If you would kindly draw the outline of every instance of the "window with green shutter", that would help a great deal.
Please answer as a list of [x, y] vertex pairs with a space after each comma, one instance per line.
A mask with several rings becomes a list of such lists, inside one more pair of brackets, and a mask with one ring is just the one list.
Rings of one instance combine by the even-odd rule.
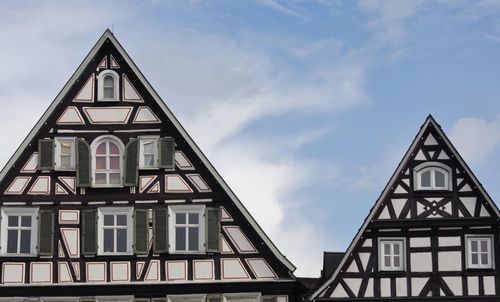
[[144, 209], [136, 209], [134, 212], [134, 250], [136, 254], [141, 255], [147, 255], [149, 251], [148, 252], [149, 232], [149, 227], [148, 210]]
[[77, 146], [76, 150], [77, 156], [76, 167], [76, 181], [78, 187], [91, 187], [91, 158], [90, 147], [87, 142], [81, 139], [76, 139]]
[[221, 216], [221, 212], [220, 208], [212, 208], [208, 207], [210, 208], [206, 208], [206, 248], [207, 252], [211, 252], [215, 253], [220, 252], [220, 234], [221, 228], [220, 224]]
[[160, 168], [169, 169], [174, 169], [175, 165], [175, 143], [174, 139], [169, 137], [170, 138], [160, 138], [159, 141], [159, 164]]
[[124, 185], [127, 186], [133, 187], [137, 186], [138, 180], [138, 167], [139, 157], [138, 159], [139, 153], [139, 139], [133, 139], [128, 143], [126, 147], [125, 158], [125, 164]]
[[156, 253], [163, 253], [168, 252], [168, 215], [167, 208], [160, 208], [153, 211], [153, 251]]
[[38, 142], [38, 169], [41, 170], [53, 170], [54, 168], [54, 151], [55, 147], [53, 139], [40, 139]]
[[40, 256], [52, 256], [54, 248], [54, 215], [53, 211], [47, 210], [39, 210], [39, 236], [38, 251]]
[[82, 238], [82, 247], [83, 255], [88, 256], [94, 256], [97, 252], [97, 209], [92, 209], [90, 210], [84, 210], [82, 213], [82, 230], [81, 234]]

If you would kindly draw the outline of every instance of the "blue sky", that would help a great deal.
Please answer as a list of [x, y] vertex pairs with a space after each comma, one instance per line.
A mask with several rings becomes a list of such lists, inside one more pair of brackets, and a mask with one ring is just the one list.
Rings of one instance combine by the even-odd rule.
[[0, 3], [0, 62], [3, 67], [0, 76], [0, 104], [9, 109], [0, 111], [0, 128], [7, 139], [0, 153], [0, 162], [5, 163], [105, 29], [110, 27], [146, 76], [279, 248], [298, 267], [297, 275], [318, 276], [321, 268], [322, 250], [343, 251], [353, 237], [429, 112], [437, 119], [495, 201], [500, 198], [500, 84], [500, 20], [500, 1], [346, 1], [310, 0], [201, 1], [102, 1], [4, 2]]

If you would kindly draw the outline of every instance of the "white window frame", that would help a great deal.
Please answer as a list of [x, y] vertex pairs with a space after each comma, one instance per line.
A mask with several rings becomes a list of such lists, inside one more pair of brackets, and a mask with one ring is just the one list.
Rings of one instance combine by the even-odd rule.
[[[494, 242], [493, 235], [473, 234], [475, 235], [465, 235], [466, 249], [466, 260], [468, 269], [494, 269]], [[487, 247], [488, 263], [486, 264], [480, 263], [476, 264], [472, 264], [472, 256], [471, 245], [472, 241], [487, 241]], [[478, 261], [481, 262], [481, 259], [480, 244], [478, 244]]]
[[[20, 208], [16, 207], [10, 208], [5, 207], [1, 209], [1, 240], [0, 255], [4, 256], [27, 257], [36, 256], [38, 248], [38, 216], [39, 208]], [[32, 217], [31, 226], [31, 232], [30, 253], [7, 253], [7, 246], [8, 216], [19, 216], [21, 215], [25, 216], [29, 215]]]
[[[169, 219], [169, 253], [174, 254], [206, 254], [205, 241], [205, 205], [172, 205], [168, 207]], [[177, 251], [175, 246], [176, 240], [175, 230], [176, 224], [176, 213], [197, 213], [199, 216], [199, 222], [198, 251]], [[186, 243], [188, 243], [188, 236], [186, 236]], [[186, 244], [186, 248], [189, 246]]]
[[[419, 165], [414, 168], [414, 190], [439, 190], [443, 191], [448, 190], [452, 190], [452, 169], [446, 165], [438, 162], [427, 162]], [[437, 187], [435, 184], [435, 171], [438, 171], [444, 174], [445, 178], [445, 187]], [[423, 173], [428, 172], [426, 171], [431, 171], [430, 175], [431, 179], [430, 178], [431, 186], [427, 187], [422, 186], [421, 181], [421, 177]]]
[[259, 292], [253, 292], [249, 293], [227, 293], [222, 295], [222, 302], [241, 302], [238, 300], [243, 300], [241, 299], [247, 300], [249, 299], [254, 301], [255, 302], [260, 302], [261, 300], [261, 293]]
[[[124, 159], [125, 147], [122, 141], [118, 137], [111, 135], [104, 135], [97, 138], [93, 141], [91, 145], [92, 165], [92, 187], [97, 187], [95, 188], [104, 187], [108, 188], [111, 187], [124, 187], [123, 183], [124, 169]], [[99, 145], [104, 142], [112, 142], [116, 144], [119, 149], [120, 153], [119, 159], [120, 161], [120, 180], [121, 180], [119, 184], [110, 184], [109, 181], [109, 173], [117, 173], [118, 171], [113, 172], [109, 171], [105, 172], [107, 176], [107, 181], [109, 183], [104, 184], [96, 184], [96, 176], [95, 178], [97, 161], [96, 160], [96, 152]]]
[[[402, 271], [406, 271], [406, 238], [395, 238], [390, 237], [386, 238], [378, 238], [378, 257], [379, 271], [395, 271], [393, 272]], [[391, 254], [389, 255], [391, 258], [391, 265], [386, 265], [384, 256], [385, 256], [383, 247], [384, 243], [391, 244]], [[400, 245], [400, 254], [399, 252], [400, 260], [400, 266], [394, 266], [393, 263], [394, 262], [392, 257], [395, 255], [393, 251], [393, 246], [396, 244]]]
[[168, 295], [167, 298], [168, 302], [205, 302], [208, 295], [204, 294], [184, 294], [182, 295]]
[[[102, 208], [98, 208], [98, 255], [133, 255], [133, 211], [134, 207], [104, 207]], [[126, 228], [127, 232], [127, 252], [104, 252], [104, 215], [127, 215], [127, 224]], [[115, 239], [116, 241], [116, 234]]]
[[[76, 165], [76, 138], [74, 137], [56, 137], [55, 140], [56, 144], [55, 145], [55, 170], [60, 171], [75, 171]], [[70, 167], [61, 167], [61, 144], [64, 142], [70, 142], [72, 143], [72, 147], [70, 153]]]
[[[140, 136], [139, 139], [139, 169], [142, 170], [153, 170], [158, 169], [159, 164], [158, 159], [159, 161], [159, 151], [158, 153], [159, 148], [158, 144], [159, 136]], [[150, 142], [148, 141], [153, 141], [154, 146], [153, 151], [154, 149], [154, 159], [155, 165], [152, 167], [147, 167], [145, 166], [144, 155], [144, 142], [147, 142], [145, 141]]]
[[[119, 78], [119, 74], [112, 70], [107, 70], [101, 71], [97, 77], [98, 83], [97, 100], [101, 102], [115, 102], [120, 101]], [[105, 98], [104, 95], [104, 79], [106, 76], [110, 76], [113, 78], [114, 84], [114, 98]]]

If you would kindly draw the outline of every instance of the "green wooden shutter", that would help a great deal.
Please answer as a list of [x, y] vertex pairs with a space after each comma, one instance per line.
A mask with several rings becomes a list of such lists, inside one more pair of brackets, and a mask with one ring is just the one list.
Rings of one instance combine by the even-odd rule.
[[54, 140], [52, 139], [40, 139], [38, 142], [38, 170], [53, 170], [54, 168], [54, 161], [55, 163], [54, 157], [55, 149]]
[[208, 207], [210, 208], [206, 208], [206, 216], [205, 214], [206, 222], [206, 251], [216, 253], [220, 251], [220, 233], [221, 225], [220, 227], [221, 213], [220, 208], [212, 208]]
[[54, 213], [49, 210], [40, 210], [39, 213], [38, 224], [39, 222], [38, 247], [38, 251], [40, 256], [52, 256], [54, 248]]
[[91, 158], [90, 147], [88, 143], [81, 139], [77, 139], [76, 142], [77, 147], [76, 150], [76, 166], [77, 164], [76, 173], [76, 182], [78, 187], [91, 187]]
[[153, 210], [153, 251], [156, 253], [164, 253], [168, 252], [168, 215], [167, 208], [161, 208]]
[[82, 238], [81, 243], [82, 241], [82, 252], [84, 256], [94, 256], [97, 252], [97, 209], [92, 209], [90, 210], [86, 210], [82, 211], [82, 235], [81, 233]]
[[134, 212], [134, 250], [136, 254], [143, 255], [147, 255], [149, 251], [148, 252], [149, 240], [149, 227], [148, 210], [142, 209], [136, 209]]
[[139, 139], [133, 139], [127, 144], [125, 154], [125, 162], [124, 185], [126, 186], [133, 187], [137, 186], [138, 180], [138, 175], [139, 143]]
[[175, 165], [175, 143], [173, 138], [160, 138], [159, 141], [159, 167], [161, 168], [170, 169], [174, 169]]

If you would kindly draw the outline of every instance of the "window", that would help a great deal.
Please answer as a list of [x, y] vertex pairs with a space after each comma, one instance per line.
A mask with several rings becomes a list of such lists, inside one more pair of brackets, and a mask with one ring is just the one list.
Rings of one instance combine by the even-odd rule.
[[122, 142], [117, 138], [113, 136], [104, 136], [95, 140], [91, 145], [92, 153], [94, 158], [92, 166], [93, 170], [93, 187], [121, 187], [123, 184], [122, 176], [123, 166], [123, 153], [124, 147]]
[[414, 168], [414, 172], [415, 190], [451, 190], [451, 169], [447, 166], [443, 164], [435, 162], [428, 162], [420, 165]]
[[170, 218], [170, 253], [205, 253], [205, 222], [204, 220], [205, 206], [198, 205], [194, 206], [181, 206], [169, 206]]
[[158, 168], [158, 137], [140, 137], [140, 148], [139, 169], [154, 169]]
[[115, 71], [111, 70], [103, 70], [98, 76], [98, 101], [119, 101], [119, 75]]
[[121, 207], [119, 208], [111, 207], [109, 208], [98, 208], [98, 243], [99, 241], [98, 249], [99, 247], [98, 254], [128, 255], [132, 253], [133, 225], [132, 221], [133, 207]]
[[471, 268], [486, 269], [493, 268], [492, 253], [493, 255], [492, 246], [492, 236], [488, 235], [466, 235], [467, 249], [467, 268]]
[[36, 255], [37, 247], [38, 223], [37, 224], [38, 208], [4, 208], [1, 210], [2, 220], [2, 254], [6, 255], [27, 256]]
[[74, 171], [76, 166], [75, 153], [75, 138], [55, 138], [56, 143], [55, 152], [55, 169], [63, 171]]
[[405, 238], [379, 238], [379, 271], [403, 271], [405, 266]]

